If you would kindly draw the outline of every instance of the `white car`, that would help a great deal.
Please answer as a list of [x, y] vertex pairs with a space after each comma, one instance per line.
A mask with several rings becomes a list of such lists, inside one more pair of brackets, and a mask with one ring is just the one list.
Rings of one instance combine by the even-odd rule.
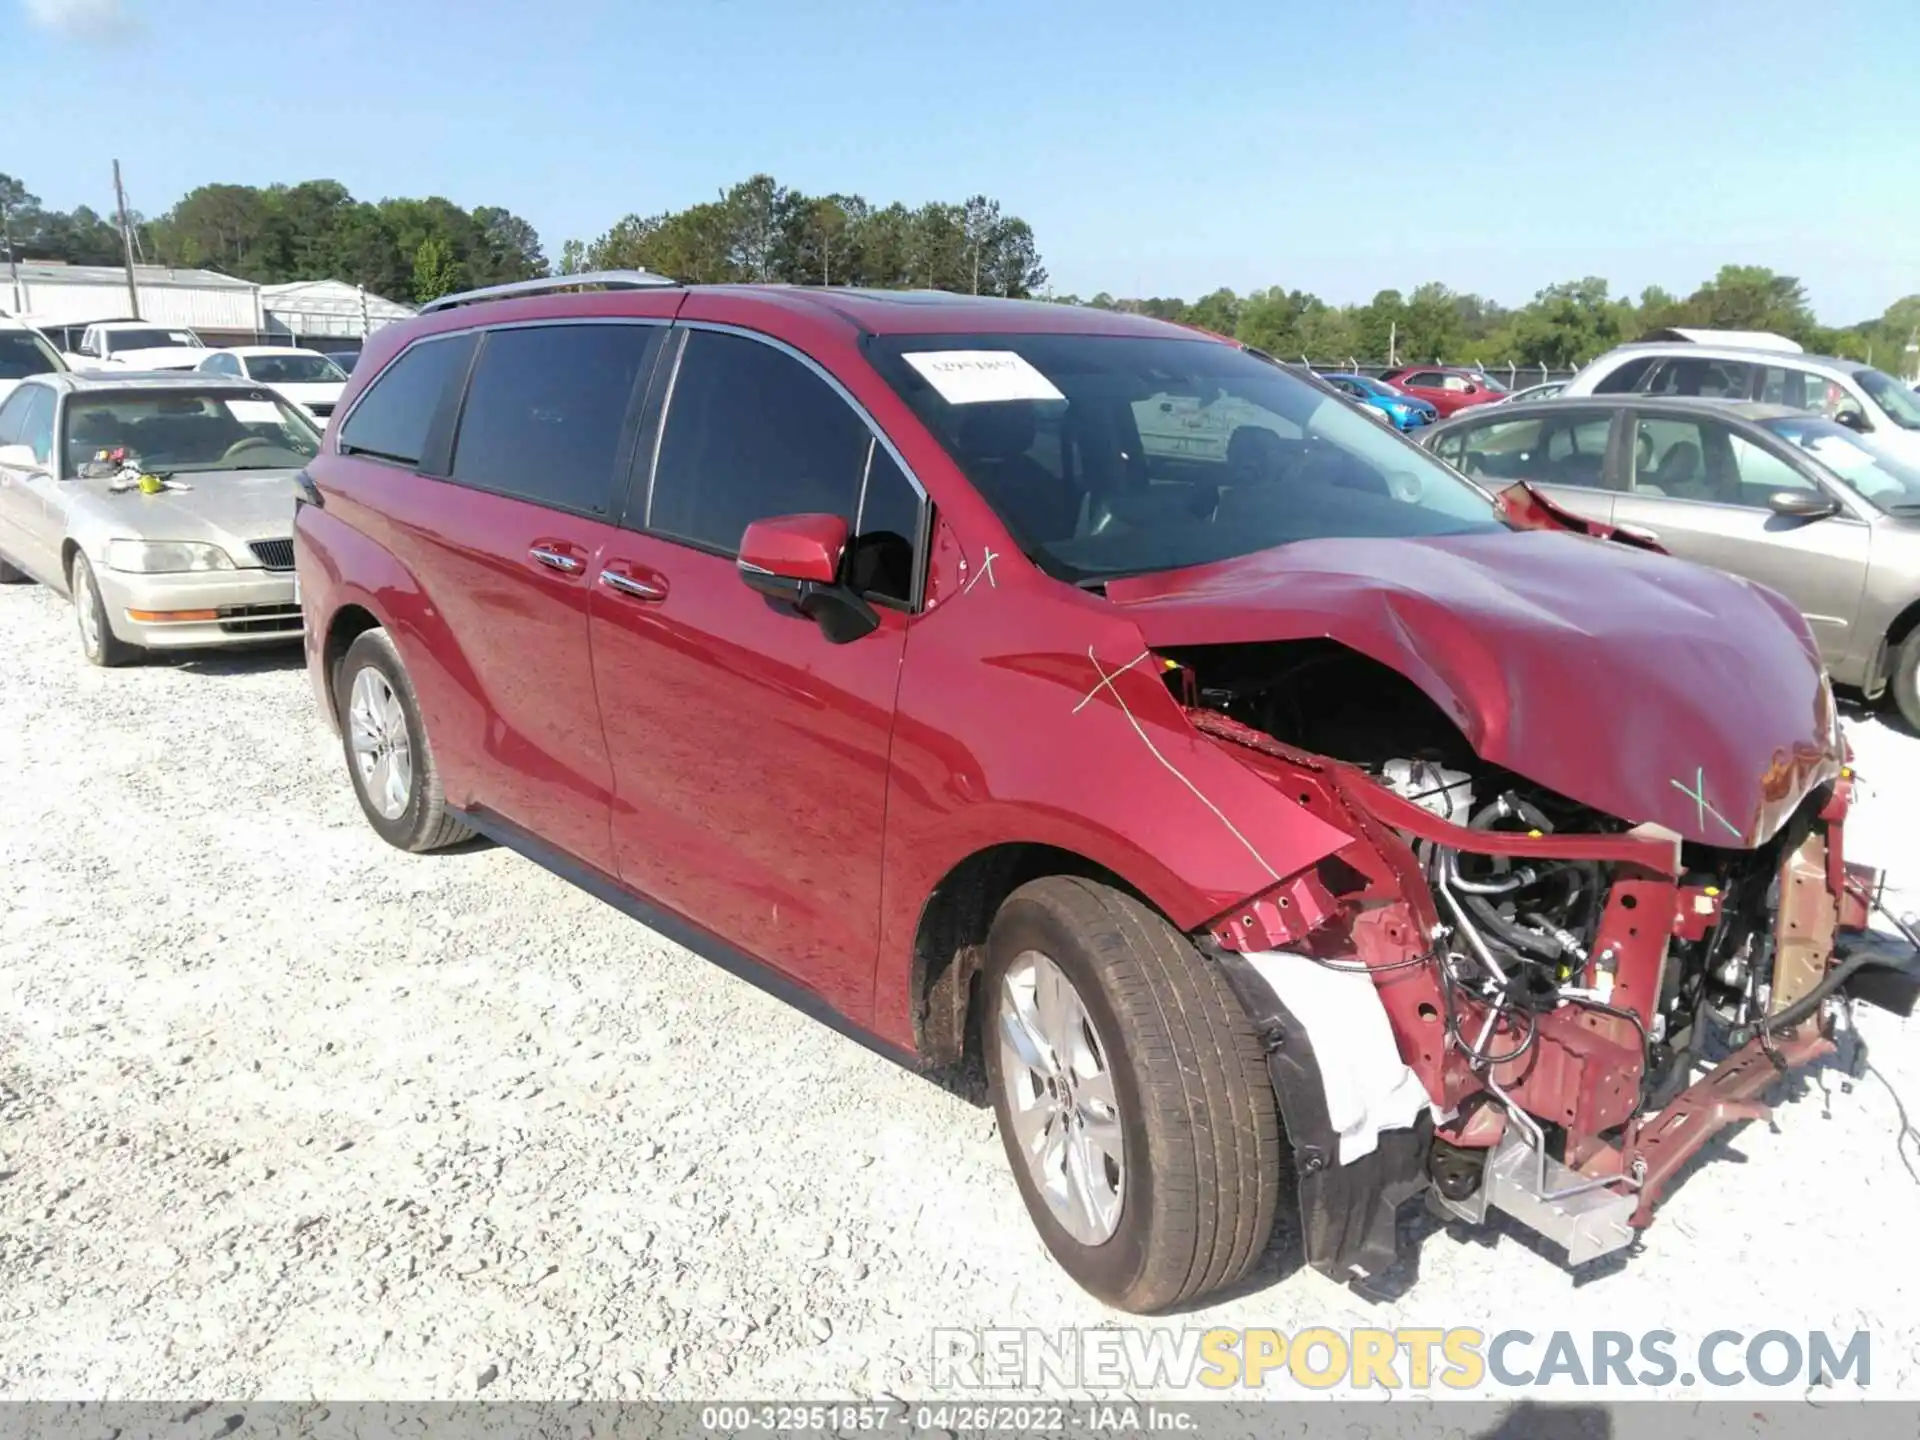
[[66, 372], [69, 368], [55, 347], [35, 328], [19, 320], [0, 314], [0, 400], [4, 400], [21, 380], [34, 375]]
[[80, 345], [81, 364], [88, 369], [121, 368], [143, 370], [193, 370], [206, 352], [206, 345], [192, 329], [182, 326], [161, 325], [135, 320], [98, 322], [87, 326]]
[[203, 372], [243, 378], [268, 387], [322, 421], [330, 417], [349, 376], [325, 353], [299, 347], [251, 346], [216, 350], [207, 354], [196, 367]]
[[1694, 396], [1776, 404], [1820, 414], [1861, 433], [1874, 435], [1884, 447], [1912, 463], [1920, 463], [1920, 398], [1906, 383], [1858, 361], [1745, 345], [1664, 340], [1620, 346], [1597, 358], [1566, 383], [1561, 398], [1618, 393]]

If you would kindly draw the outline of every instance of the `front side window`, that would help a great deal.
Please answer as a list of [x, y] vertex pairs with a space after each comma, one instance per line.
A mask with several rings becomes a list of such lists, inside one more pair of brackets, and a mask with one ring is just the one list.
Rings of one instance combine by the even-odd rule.
[[1875, 369], [1862, 369], [1854, 372], [1853, 379], [1896, 426], [1908, 430], [1920, 430], [1920, 396], [1897, 380]]
[[865, 342], [869, 359], [950, 455], [1027, 554], [1048, 573], [1076, 583], [1205, 563], [1310, 538], [1425, 536], [1499, 529], [1490, 497], [1343, 401], [1270, 361], [1209, 340], [1066, 334], [880, 335]]
[[501, 329], [486, 334], [464, 402], [451, 476], [458, 483], [594, 515], [608, 512], [623, 430], [635, 390], [660, 327], [631, 324], [583, 324]]
[[320, 434], [302, 412], [267, 391], [249, 393], [224, 385], [200, 394], [185, 388], [148, 392], [121, 390], [76, 393], [69, 400], [65, 421], [64, 472], [69, 475], [112, 474], [121, 464], [105, 457], [123, 449], [127, 463], [158, 473], [258, 470], [298, 467], [318, 453]]
[[1436, 389], [1445, 389], [1447, 377], [1436, 372], [1417, 372], [1398, 382], [1403, 386]]
[[56, 403], [53, 391], [37, 386], [32, 388], [30, 401], [21, 423], [21, 431], [17, 442], [30, 446], [36, 461], [43, 465], [51, 465], [53, 450], [53, 437]]
[[[1832, 421], [1810, 416], [1794, 416], [1761, 422], [1764, 429], [1807, 454], [1875, 506], [1894, 514], [1920, 513], [1920, 467], [1884, 446], [1877, 437], [1860, 435]], [[0, 413], [0, 442], [4, 441], [4, 415]]]
[[1636, 424], [1632, 489], [1641, 494], [1758, 509], [1767, 509], [1767, 496], [1782, 489], [1817, 489], [1813, 482], [1764, 447], [1733, 433], [1728, 426], [1714, 421], [1689, 418], [1641, 417]]
[[1651, 370], [1640, 388], [1644, 393], [1709, 398], [1744, 399], [1749, 396], [1753, 378], [1753, 367], [1743, 362], [1691, 357], [1660, 360]]
[[399, 355], [373, 382], [355, 404], [340, 431], [339, 447], [341, 454], [362, 455], [410, 466], [420, 466], [425, 455], [429, 433], [451, 386], [461, 382], [477, 338], [473, 332], [418, 342]]
[[688, 331], [660, 441], [647, 518], [647, 528], [734, 556], [745, 528], [756, 520], [801, 513], [838, 514], [852, 525], [872, 433], [834, 389], [800, 361], [774, 347], [743, 336], [706, 330]]
[[1645, 377], [1657, 362], [1653, 357], [1639, 356], [1625, 361], [1608, 372], [1592, 386], [1595, 394], [1623, 394], [1636, 391]]
[[61, 372], [66, 368], [55, 352], [36, 334], [29, 330], [0, 330], [0, 380], [16, 380], [35, 375]]
[[20, 443], [21, 431], [29, 406], [33, 404], [35, 394], [44, 387], [38, 386], [18, 386], [0, 405], [0, 445], [6, 445]]

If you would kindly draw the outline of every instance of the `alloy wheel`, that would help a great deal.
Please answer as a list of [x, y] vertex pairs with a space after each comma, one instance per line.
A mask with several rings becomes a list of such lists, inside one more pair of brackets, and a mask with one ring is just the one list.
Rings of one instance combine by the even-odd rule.
[[1058, 1223], [1080, 1244], [1094, 1247], [1110, 1239], [1117, 1229], [1125, 1197], [1125, 1146], [1109, 1055], [1077, 990], [1052, 958], [1031, 949], [1020, 954], [1008, 970], [998, 998], [998, 1043], [1011, 1123], [1031, 1181]]
[[360, 669], [352, 683], [348, 711], [350, 741], [359, 782], [369, 802], [386, 820], [398, 820], [405, 812], [411, 797], [413, 771], [410, 741], [404, 709], [387, 676], [370, 664]]

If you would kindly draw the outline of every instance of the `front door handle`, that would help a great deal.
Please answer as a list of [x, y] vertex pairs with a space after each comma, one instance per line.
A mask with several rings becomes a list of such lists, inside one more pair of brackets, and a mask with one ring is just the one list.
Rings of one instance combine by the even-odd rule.
[[584, 562], [578, 558], [547, 546], [535, 545], [528, 553], [532, 560], [548, 568], [570, 575], [579, 574], [584, 568]]
[[603, 569], [598, 577], [601, 583], [621, 593], [644, 601], [659, 602], [666, 598], [667, 590], [664, 584], [640, 578], [612, 569]]

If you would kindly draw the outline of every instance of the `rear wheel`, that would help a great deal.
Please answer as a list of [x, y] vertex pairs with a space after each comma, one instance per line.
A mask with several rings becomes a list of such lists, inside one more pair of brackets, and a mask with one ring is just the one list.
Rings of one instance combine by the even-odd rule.
[[1920, 628], [1915, 628], [1896, 651], [1890, 679], [1890, 689], [1895, 705], [1908, 726], [1920, 733]]
[[1163, 918], [1119, 890], [1080, 877], [1049, 877], [1021, 887], [1003, 905], [989, 933], [983, 1049], [1008, 1159], [1033, 1222], [1056, 1260], [1087, 1291], [1124, 1311], [1151, 1312], [1192, 1300], [1241, 1279], [1262, 1253], [1272, 1231], [1282, 1166], [1277, 1108], [1259, 1040], [1224, 980]]
[[69, 571], [69, 583], [83, 654], [90, 663], [104, 667], [122, 666], [135, 657], [139, 648], [118, 639], [112, 631], [98, 584], [89, 562], [84, 554], [76, 552]]
[[335, 699], [349, 772], [365, 815], [375, 831], [394, 846], [417, 854], [468, 839], [473, 831], [446, 813], [445, 800], [409, 676], [384, 629], [371, 629], [357, 636], [337, 671]]

